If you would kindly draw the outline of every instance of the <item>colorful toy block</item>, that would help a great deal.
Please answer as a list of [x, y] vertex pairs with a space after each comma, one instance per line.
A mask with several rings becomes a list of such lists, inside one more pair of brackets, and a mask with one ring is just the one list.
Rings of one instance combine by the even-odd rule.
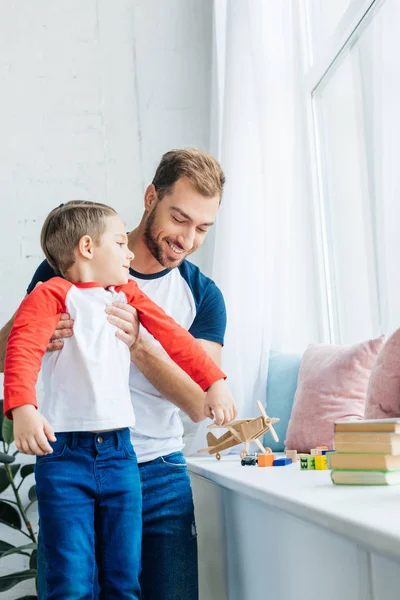
[[302, 456], [300, 459], [300, 469], [303, 470], [315, 470], [315, 456]]
[[315, 448], [311, 449], [311, 455], [313, 456], [317, 456], [322, 455], [323, 450], [319, 448]]
[[291, 458], [293, 463], [296, 463], [298, 459], [297, 451], [295, 450], [286, 450], [285, 454], [287, 458]]
[[275, 454], [259, 454], [258, 457], [258, 466], [261, 467], [272, 467], [274, 463], [275, 458]]
[[291, 458], [281, 457], [282, 458], [275, 459], [273, 463], [273, 466], [285, 466], [293, 463]]
[[326, 470], [328, 469], [327, 458], [325, 455], [321, 455], [319, 456], [315, 456], [315, 469], [318, 470]]

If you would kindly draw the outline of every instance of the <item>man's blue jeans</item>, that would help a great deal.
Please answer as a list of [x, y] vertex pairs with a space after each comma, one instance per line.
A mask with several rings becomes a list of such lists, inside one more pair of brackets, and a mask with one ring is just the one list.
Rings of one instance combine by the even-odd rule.
[[129, 429], [94, 434], [89, 432], [79, 433], [57, 433], [57, 442], [52, 443], [53, 453], [37, 459], [35, 470], [41, 534], [41, 565], [45, 561], [44, 575], [47, 600], [93, 600], [96, 556], [101, 590], [99, 598], [110, 600], [136, 600], [140, 598], [139, 575], [142, 525], [141, 504], [142, 498], [137, 460], [130, 439]]
[[[177, 452], [139, 465], [140, 476], [142, 484], [143, 508], [142, 572], [140, 579], [143, 600], [198, 600], [198, 584], [197, 541], [192, 494], [186, 463], [182, 453]], [[48, 600], [46, 593], [45, 573], [47, 568], [42, 551], [41, 535], [39, 533], [38, 565], [39, 587], [39, 600]]]
[[192, 494], [186, 462], [182, 453], [178, 452], [139, 465], [142, 484], [143, 505], [142, 573], [140, 578], [143, 600], [198, 600], [197, 538], [195, 524]]

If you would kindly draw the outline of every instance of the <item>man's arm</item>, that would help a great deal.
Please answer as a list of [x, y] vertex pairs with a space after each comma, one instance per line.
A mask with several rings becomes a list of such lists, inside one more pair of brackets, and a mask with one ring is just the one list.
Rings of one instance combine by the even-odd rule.
[[[189, 415], [194, 422], [199, 422], [205, 419], [204, 408], [205, 394], [199, 386], [158, 347], [151, 342], [140, 337], [137, 343], [131, 351], [131, 360], [151, 383], [162, 395]], [[206, 340], [197, 340], [219, 367], [221, 364], [222, 348], [220, 344]]]

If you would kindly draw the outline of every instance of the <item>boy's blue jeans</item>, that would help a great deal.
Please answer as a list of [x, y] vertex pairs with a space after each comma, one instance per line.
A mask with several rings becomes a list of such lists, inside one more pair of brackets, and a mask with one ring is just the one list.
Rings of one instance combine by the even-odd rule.
[[57, 442], [52, 443], [53, 453], [37, 459], [35, 470], [37, 495], [38, 499], [42, 550], [40, 554], [46, 565], [44, 572], [48, 600], [92, 600], [94, 592], [95, 570], [95, 555], [99, 569], [100, 599], [115, 600], [135, 600], [140, 598], [139, 582], [142, 524], [141, 504], [142, 498], [137, 460], [130, 439], [129, 429], [94, 434], [89, 432], [69, 433], [56, 433]]
[[[143, 600], [198, 600], [198, 581], [197, 542], [192, 494], [186, 463], [182, 452], [176, 452], [139, 465], [140, 477], [142, 483], [143, 513], [142, 571], [140, 579]], [[42, 523], [39, 532], [38, 567], [39, 600], [47, 600], [45, 575], [47, 568], [42, 549], [41, 533]]]

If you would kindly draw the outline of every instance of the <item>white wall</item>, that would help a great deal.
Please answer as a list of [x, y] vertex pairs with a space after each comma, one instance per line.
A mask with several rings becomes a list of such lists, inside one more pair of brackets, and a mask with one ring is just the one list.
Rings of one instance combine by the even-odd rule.
[[[39, 243], [40, 227], [49, 209], [70, 199], [92, 199], [111, 204], [120, 211], [130, 229], [141, 217], [143, 191], [150, 182], [162, 153], [175, 147], [196, 146], [207, 149], [209, 144], [212, 0], [13, 0], [0, 0], [0, 327], [7, 321], [19, 303], [36, 267], [42, 259]], [[9, 600], [35, 590], [29, 583], [20, 585], [4, 595]], [[7, 559], [16, 570], [24, 567], [17, 557]], [[4, 527], [0, 527], [0, 538], [19, 543], [14, 536], [5, 538]], [[0, 561], [0, 574], [4, 574], [5, 562]]]
[[171, 148], [192, 145], [207, 149], [209, 141], [209, 111], [212, 17], [210, 0], [34, 0], [0, 0], [0, 129], [2, 133], [0, 150], [0, 325], [7, 320], [22, 297], [33, 272], [40, 260], [39, 233], [42, 220], [53, 206], [70, 199], [93, 199], [110, 203], [120, 211], [129, 227], [133, 227], [141, 215], [143, 190], [150, 181], [162, 153]]

